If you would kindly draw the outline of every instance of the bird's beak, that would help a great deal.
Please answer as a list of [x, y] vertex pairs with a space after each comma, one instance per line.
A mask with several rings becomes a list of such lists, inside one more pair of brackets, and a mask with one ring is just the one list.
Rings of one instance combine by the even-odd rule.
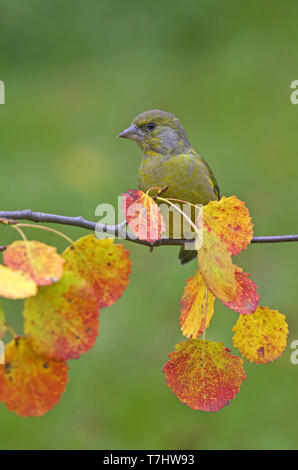
[[134, 124], [131, 125], [131, 126], [119, 134], [118, 137], [126, 138], [137, 142], [142, 141], [144, 137], [144, 135], [141, 129], [139, 128]]

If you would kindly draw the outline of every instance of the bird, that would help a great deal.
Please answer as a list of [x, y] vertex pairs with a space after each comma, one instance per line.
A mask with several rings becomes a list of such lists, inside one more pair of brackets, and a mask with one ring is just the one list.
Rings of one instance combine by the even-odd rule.
[[[191, 145], [186, 132], [175, 115], [156, 109], [143, 112], [134, 118], [130, 126], [118, 135], [118, 137], [129, 139], [137, 143], [143, 155], [138, 175], [138, 188], [144, 192], [151, 188], [166, 188], [164, 197], [182, 200], [195, 205], [200, 204], [205, 205], [210, 201], [220, 199], [220, 190], [213, 172], [205, 160]], [[195, 258], [198, 253], [194, 250], [187, 250], [182, 246], [179, 252], [179, 259], [182, 265]]]

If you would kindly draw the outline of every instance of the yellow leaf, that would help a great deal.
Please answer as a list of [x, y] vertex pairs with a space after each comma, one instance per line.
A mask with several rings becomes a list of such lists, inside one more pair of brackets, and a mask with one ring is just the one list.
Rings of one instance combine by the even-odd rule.
[[249, 274], [243, 273], [242, 269], [232, 263], [232, 258], [226, 244], [214, 230], [210, 230], [205, 227], [203, 229], [203, 245], [198, 251], [198, 261], [199, 269], [205, 283], [214, 295], [228, 307], [242, 314], [248, 314], [255, 310], [258, 304], [259, 298], [257, 291], [257, 286], [249, 278]]
[[200, 272], [206, 284], [216, 297], [217, 297], [222, 301], [227, 301], [236, 294], [237, 285], [235, 277], [235, 269], [231, 259], [231, 255], [227, 249], [226, 245], [215, 232], [204, 228], [203, 231], [203, 245], [198, 251], [198, 262]]
[[[207, 288], [199, 271], [197, 271], [195, 275], [190, 278], [186, 282], [187, 284], [184, 290], [183, 296], [180, 302], [182, 306], [180, 318], [181, 328], [183, 335], [189, 338], [197, 338], [207, 329], [214, 312], [214, 308], [215, 296]], [[206, 292], [207, 294], [207, 306], [206, 303]]]
[[272, 310], [267, 307], [261, 307], [259, 306], [256, 311], [248, 315], [240, 315], [238, 320], [233, 329], [234, 334], [233, 339], [234, 346], [238, 348], [242, 355], [252, 362], [261, 363], [265, 364], [270, 361], [273, 361], [279, 357], [286, 346], [288, 331], [288, 326], [285, 320], [285, 316], [276, 310]]
[[28, 297], [36, 295], [37, 290], [37, 286], [29, 276], [19, 271], [15, 271], [8, 267], [0, 265], [0, 296], [12, 299], [19, 299]]
[[59, 360], [63, 359], [78, 358], [81, 354], [86, 352], [93, 346], [98, 334], [98, 319], [99, 313], [97, 301], [93, 290], [84, 279], [78, 277], [71, 272], [66, 271], [60, 281], [52, 285], [39, 288], [38, 294], [34, 297], [26, 300], [23, 314], [25, 321], [24, 328], [26, 334], [31, 336], [34, 340], [34, 347], [38, 353], [42, 353], [50, 357], [53, 357]]
[[204, 208], [204, 225], [211, 230], [215, 231], [220, 238], [226, 243], [229, 250], [233, 255], [237, 255], [241, 251], [247, 247], [251, 240], [253, 233], [253, 226], [249, 212], [244, 202], [239, 200], [235, 195], [229, 198], [223, 197], [218, 201], [210, 201]]

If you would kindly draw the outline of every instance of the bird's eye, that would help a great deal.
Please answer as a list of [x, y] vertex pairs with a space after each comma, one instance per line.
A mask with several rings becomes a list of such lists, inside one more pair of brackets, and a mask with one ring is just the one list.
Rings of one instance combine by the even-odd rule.
[[154, 122], [150, 122], [148, 125], [148, 129], [152, 130], [156, 128], [156, 124]]

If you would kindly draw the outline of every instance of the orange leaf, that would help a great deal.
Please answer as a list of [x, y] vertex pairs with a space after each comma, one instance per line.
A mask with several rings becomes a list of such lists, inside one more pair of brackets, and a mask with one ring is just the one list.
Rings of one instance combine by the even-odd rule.
[[163, 368], [167, 382], [166, 383], [182, 402], [194, 409], [206, 411], [219, 411], [223, 406], [228, 405], [231, 399], [235, 398], [235, 394], [239, 392], [241, 383], [247, 377], [242, 366], [244, 360], [230, 354], [230, 350], [221, 343], [192, 339], [179, 344], [175, 346], [176, 350], [168, 355], [170, 359]]
[[34, 347], [38, 353], [42, 353], [59, 360], [63, 359], [78, 358], [81, 354], [86, 352], [93, 346], [98, 334], [98, 305], [92, 288], [82, 279], [77, 277], [71, 272], [65, 272], [61, 280], [55, 284], [44, 287], [40, 287], [37, 296], [29, 299], [25, 302], [24, 314], [25, 322], [24, 328], [26, 334], [34, 338]]
[[12, 270], [11, 268], [0, 265], [0, 296], [12, 299], [20, 299], [36, 295], [37, 289], [36, 285], [28, 275], [21, 272]]
[[92, 286], [98, 302], [99, 308], [110, 306], [121, 296], [129, 281], [129, 275], [131, 271], [131, 263], [129, 259], [129, 252], [124, 249], [123, 245], [115, 244], [113, 239], [105, 239], [99, 240], [92, 234], [81, 238], [63, 252], [62, 256], [65, 260], [65, 269], [73, 272], [86, 280], [90, 286]]
[[4, 263], [11, 268], [28, 274], [37, 285], [45, 286], [57, 282], [62, 277], [64, 260], [62, 258], [56, 251], [55, 247], [47, 245], [38, 241], [17, 241], [8, 246], [3, 255]]
[[[187, 337], [197, 338], [207, 329], [214, 312], [214, 305], [215, 297], [207, 288], [202, 278], [202, 277], [198, 270], [195, 275], [185, 281], [187, 284], [184, 290], [183, 296], [180, 303], [182, 304], [180, 319], [182, 334]], [[207, 296], [207, 307], [206, 305], [206, 292], [208, 292]], [[206, 313], [206, 306], [208, 311]]]
[[5, 365], [0, 365], [0, 401], [5, 402], [9, 410], [13, 411], [22, 416], [40, 416], [50, 410], [54, 405], [58, 403], [61, 395], [65, 389], [67, 381], [67, 374], [68, 368], [65, 362], [59, 362], [37, 354], [32, 347], [32, 340], [29, 338], [22, 337], [15, 339], [5, 347]]
[[267, 307], [261, 307], [259, 306], [256, 311], [249, 315], [240, 316], [233, 329], [234, 334], [233, 339], [234, 346], [238, 348], [242, 355], [252, 362], [261, 363], [265, 364], [278, 358], [286, 347], [288, 331], [288, 326], [285, 320], [285, 316], [276, 310], [272, 310]]
[[132, 232], [136, 235], [138, 239], [152, 242], [161, 238], [162, 233], [164, 233], [166, 229], [161, 212], [158, 206], [155, 202], [153, 198], [139, 190], [129, 190], [128, 193], [123, 193], [122, 196], [124, 197], [123, 206], [123, 212], [127, 222]]
[[226, 243], [229, 251], [234, 255], [236, 255], [244, 249], [245, 249], [250, 242], [253, 234], [253, 226], [249, 212], [244, 203], [235, 196], [227, 198], [223, 197], [218, 201], [210, 201], [204, 208], [204, 225], [210, 230], [215, 231], [220, 238]]

